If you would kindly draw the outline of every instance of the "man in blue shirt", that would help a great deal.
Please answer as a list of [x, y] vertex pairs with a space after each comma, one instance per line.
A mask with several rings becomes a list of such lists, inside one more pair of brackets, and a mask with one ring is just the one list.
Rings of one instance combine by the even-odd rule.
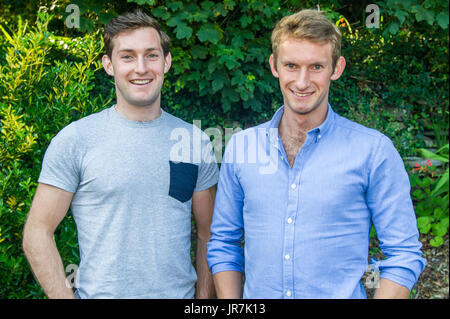
[[332, 80], [337, 80], [345, 69], [345, 59], [340, 55], [341, 37], [338, 29], [318, 11], [304, 10], [296, 14], [283, 18], [276, 26], [272, 34], [272, 54], [269, 61], [272, 72], [279, 81], [284, 103], [270, 121], [234, 135], [226, 148], [220, 174], [207, 257], [214, 279], [218, 298], [241, 298], [241, 273], [245, 272], [244, 298], [367, 298], [361, 279], [367, 269], [370, 227], [374, 224], [385, 260], [372, 262], [373, 269], [381, 272], [375, 298], [406, 298], [426, 264], [421, 252], [415, 215], [410, 195], [410, 183], [401, 158], [389, 138], [379, 132], [348, 120], [335, 113], [328, 102], [329, 87]]

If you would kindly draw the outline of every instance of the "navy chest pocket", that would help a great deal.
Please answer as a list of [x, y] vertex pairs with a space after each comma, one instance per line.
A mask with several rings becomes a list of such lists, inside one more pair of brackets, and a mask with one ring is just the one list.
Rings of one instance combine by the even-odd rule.
[[169, 161], [170, 165], [170, 179], [169, 196], [170, 196], [182, 202], [185, 202], [191, 199], [197, 182], [198, 174], [198, 166], [194, 164], [181, 162], [177, 162]]

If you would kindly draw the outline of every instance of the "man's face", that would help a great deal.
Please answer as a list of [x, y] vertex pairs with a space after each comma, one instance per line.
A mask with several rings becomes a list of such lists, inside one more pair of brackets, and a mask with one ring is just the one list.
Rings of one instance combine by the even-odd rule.
[[279, 45], [277, 59], [276, 63], [272, 54], [269, 61], [273, 75], [278, 78], [284, 101], [284, 105], [296, 114], [311, 115], [327, 108], [329, 88], [331, 80], [337, 80], [342, 73], [345, 66], [345, 59], [340, 56], [333, 74], [332, 65], [332, 48], [330, 43], [318, 43], [307, 40], [300, 40], [288, 38]]
[[118, 105], [140, 107], [144, 107], [156, 105], [160, 105], [161, 90], [164, 78], [164, 74], [170, 69], [171, 63], [171, 57], [170, 52], [165, 58], [160, 42], [160, 37], [157, 31], [151, 27], [147, 27], [118, 34], [113, 40], [114, 44], [111, 57], [104, 55], [102, 61], [104, 68], [109, 75], [114, 76], [116, 91]]

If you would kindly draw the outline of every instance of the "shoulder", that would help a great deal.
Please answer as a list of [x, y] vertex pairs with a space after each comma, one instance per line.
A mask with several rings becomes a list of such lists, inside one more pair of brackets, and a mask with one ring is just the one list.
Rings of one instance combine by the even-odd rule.
[[[239, 140], [245, 137], [262, 137], [259, 135], [265, 135], [270, 132], [269, 122], [264, 122], [264, 123], [244, 129], [234, 133], [232, 136], [232, 139]], [[249, 140], [250, 144], [253, 140]]]
[[185, 121], [180, 118], [173, 115], [165, 111], [163, 111], [163, 114], [166, 120], [166, 122], [165, 120], [166, 125], [174, 127], [184, 127], [188, 128], [192, 126], [193, 125]]
[[78, 120], [72, 122], [60, 130], [55, 136], [52, 140], [52, 143], [72, 143], [81, 144], [87, 137], [92, 136], [94, 131], [101, 130], [102, 125], [105, 121], [107, 116], [108, 109], [89, 115]]
[[336, 114], [335, 121], [335, 125], [336, 129], [340, 130], [338, 136], [343, 137], [341, 136], [347, 137], [343, 140], [351, 146], [357, 146], [361, 151], [366, 148], [373, 155], [376, 153], [398, 153], [391, 139], [381, 132], [375, 129], [367, 127], [363, 125]]
[[341, 130], [345, 133], [350, 133], [356, 138], [360, 138], [378, 140], [384, 136], [384, 134], [375, 129], [370, 128], [341, 116], [336, 113], [335, 120], [335, 124], [337, 128]]
[[[177, 130], [183, 131], [180, 133], [187, 133], [191, 136], [200, 136], [202, 140], [209, 139], [208, 135], [202, 130], [202, 128], [197, 126], [192, 123], [189, 123], [180, 118], [177, 117], [169, 113], [164, 112], [165, 120], [164, 125], [170, 130], [172, 135], [177, 133]], [[201, 125], [201, 121], [197, 124]]]
[[379, 146], [394, 146], [390, 138], [381, 132], [375, 129], [367, 127], [363, 125], [336, 114], [335, 121], [335, 127], [339, 132], [338, 137], [344, 137], [346, 142], [355, 145], [355, 144], [362, 145], [369, 145], [373, 148], [379, 148]]

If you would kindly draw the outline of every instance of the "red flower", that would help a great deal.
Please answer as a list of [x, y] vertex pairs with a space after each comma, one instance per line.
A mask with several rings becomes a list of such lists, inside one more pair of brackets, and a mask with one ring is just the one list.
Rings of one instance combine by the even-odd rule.
[[415, 166], [413, 169], [413, 171], [418, 171], [422, 168], [416, 161]]

